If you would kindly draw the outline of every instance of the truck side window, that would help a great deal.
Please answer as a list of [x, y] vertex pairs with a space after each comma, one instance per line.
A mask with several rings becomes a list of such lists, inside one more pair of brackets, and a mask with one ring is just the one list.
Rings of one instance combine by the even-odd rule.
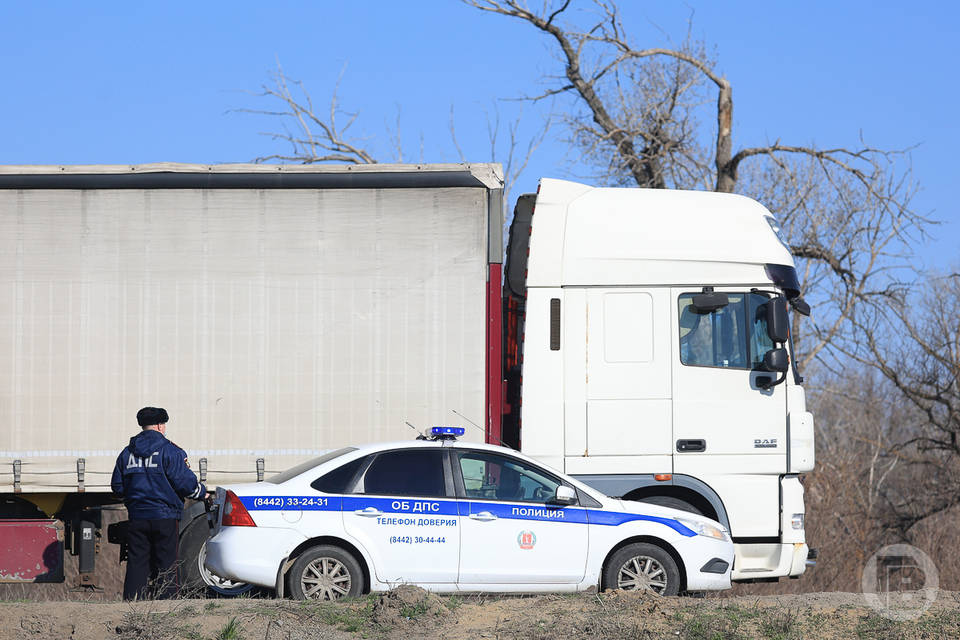
[[710, 313], [704, 314], [695, 313], [691, 306], [694, 293], [679, 295], [680, 360], [684, 365], [742, 369], [756, 369], [762, 361], [764, 354], [773, 347], [766, 328], [766, 304], [769, 299], [766, 295], [755, 293], [728, 293], [729, 304]]
[[767, 330], [766, 314], [767, 310], [766, 306], [771, 298], [762, 294], [752, 293], [748, 296], [749, 304], [749, 313], [748, 317], [750, 321], [749, 329], [751, 364], [753, 369], [759, 368], [763, 361], [764, 354], [775, 346], [769, 336]]

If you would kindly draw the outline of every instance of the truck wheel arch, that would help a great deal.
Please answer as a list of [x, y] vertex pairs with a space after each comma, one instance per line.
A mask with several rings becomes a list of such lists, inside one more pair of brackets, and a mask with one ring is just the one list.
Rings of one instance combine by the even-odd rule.
[[674, 474], [671, 480], [665, 482], [656, 480], [653, 474], [625, 474], [623, 475], [574, 475], [577, 479], [609, 496], [620, 496], [622, 500], [640, 501], [644, 498], [655, 496], [671, 497], [684, 501], [701, 511], [705, 516], [715, 519], [730, 531], [729, 517], [720, 496], [709, 485], [698, 479], [688, 475]]

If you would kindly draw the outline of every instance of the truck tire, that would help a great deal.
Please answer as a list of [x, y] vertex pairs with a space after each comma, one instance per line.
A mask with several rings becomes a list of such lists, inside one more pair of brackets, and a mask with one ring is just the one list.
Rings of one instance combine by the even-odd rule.
[[205, 514], [194, 519], [184, 530], [180, 536], [178, 553], [179, 559], [179, 578], [182, 591], [186, 594], [209, 595], [232, 597], [247, 593], [253, 589], [254, 585], [229, 580], [215, 575], [203, 566], [206, 544], [209, 534], [209, 528]]
[[633, 543], [625, 546], [613, 554], [606, 563], [602, 576], [602, 589], [619, 589], [631, 591], [648, 590], [658, 595], [675, 596], [680, 592], [680, 574], [676, 563], [671, 555], [663, 549], [655, 545], [647, 543]]
[[683, 499], [669, 496], [650, 496], [637, 500], [640, 502], [658, 505], [700, 515], [705, 515], [701, 510]]
[[350, 553], [338, 547], [330, 545], [322, 545], [306, 549], [295, 561], [288, 575], [290, 595], [297, 599], [335, 600], [347, 597], [358, 597], [364, 590], [364, 577], [360, 564]]

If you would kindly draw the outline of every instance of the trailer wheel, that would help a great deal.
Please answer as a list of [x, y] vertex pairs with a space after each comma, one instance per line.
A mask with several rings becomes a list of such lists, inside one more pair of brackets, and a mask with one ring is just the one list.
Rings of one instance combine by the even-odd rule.
[[363, 573], [359, 563], [352, 555], [339, 547], [328, 545], [320, 545], [306, 550], [295, 561], [288, 575], [291, 596], [296, 599], [336, 600], [347, 597], [357, 597], [362, 593], [364, 585]]
[[194, 519], [181, 534], [179, 544], [180, 572], [180, 583], [183, 590], [187, 593], [201, 593], [206, 591], [224, 597], [232, 597], [247, 593], [253, 589], [254, 585], [230, 580], [216, 575], [208, 570], [204, 565], [207, 540], [209, 536], [209, 527], [205, 516], [201, 516]]
[[669, 596], [677, 595], [680, 589], [680, 575], [678, 567], [671, 555], [658, 546], [647, 543], [635, 543], [624, 546], [612, 555], [603, 570], [603, 588], [633, 591], [648, 590], [658, 595]]

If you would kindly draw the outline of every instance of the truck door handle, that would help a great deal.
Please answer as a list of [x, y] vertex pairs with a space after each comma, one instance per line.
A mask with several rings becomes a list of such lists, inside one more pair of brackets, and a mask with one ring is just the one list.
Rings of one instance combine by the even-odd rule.
[[496, 520], [497, 518], [496, 516], [487, 511], [483, 511], [478, 513], [471, 513], [469, 516], [470, 519], [479, 521], [484, 522]]
[[682, 439], [677, 441], [676, 448], [678, 452], [704, 452], [706, 449], [706, 443], [704, 439]]
[[372, 505], [361, 510], [355, 510], [354, 513], [361, 516], [368, 517], [373, 517], [380, 516], [384, 513]]

